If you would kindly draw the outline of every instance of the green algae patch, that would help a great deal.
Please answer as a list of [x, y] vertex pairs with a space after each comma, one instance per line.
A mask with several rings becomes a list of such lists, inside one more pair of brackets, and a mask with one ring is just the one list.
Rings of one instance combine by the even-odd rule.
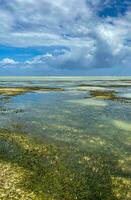
[[[29, 200], [27, 199], [36, 200], [74, 200], [78, 199], [80, 200], [87, 199], [114, 200], [129, 199], [129, 187], [131, 184], [128, 178], [124, 177], [119, 177], [116, 171], [118, 171], [117, 164], [117, 158], [109, 150], [106, 152], [89, 152], [82, 152], [77, 149], [65, 144], [57, 145], [48, 141], [42, 141], [37, 138], [32, 138], [25, 134], [12, 132], [7, 130], [0, 130], [0, 199], [5, 200], [9, 200], [13, 199], [20, 200]], [[94, 138], [95, 142], [100, 143], [100, 138]]]
[[62, 88], [56, 88], [40, 87], [0, 87], [0, 95], [10, 96], [14, 96], [23, 94], [29, 92], [45, 91], [64, 91], [64, 89]]
[[90, 95], [93, 97], [100, 99], [111, 100], [115, 100], [119, 97], [116, 96], [114, 91], [108, 91], [94, 90], [95, 91], [90, 91]]
[[0, 88], [0, 93], [1, 95], [12, 96], [19, 95], [24, 93], [28, 91], [26, 88], [10, 88], [4, 87], [6, 88]]
[[2, 160], [0, 160], [0, 198], [1, 200], [14, 199], [18, 200], [18, 199], [22, 200], [37, 199], [37, 196], [31, 191], [29, 191], [25, 189], [21, 186], [21, 184], [28, 175], [28, 171], [23, 168], [18, 166], [17, 164], [13, 164], [9, 162], [6, 162]]
[[[129, 98], [122, 96], [118, 95], [116, 91], [112, 90], [90, 90], [90, 96], [97, 99], [107, 100], [116, 101], [123, 102], [127, 102], [128, 103]], [[87, 97], [86, 97], [84, 98], [89, 98]]]

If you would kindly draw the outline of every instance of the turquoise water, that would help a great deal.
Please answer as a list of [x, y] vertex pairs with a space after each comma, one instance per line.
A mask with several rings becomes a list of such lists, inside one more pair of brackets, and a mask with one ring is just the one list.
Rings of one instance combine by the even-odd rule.
[[[129, 199], [128, 188], [130, 184], [131, 172], [130, 163], [131, 159], [130, 155], [131, 151], [130, 147], [131, 143], [131, 77], [0, 77], [0, 88], [7, 87], [21, 88], [22, 87], [39, 88], [36, 90], [14, 95], [0, 94], [0, 128], [16, 132], [20, 131], [21, 133], [26, 134], [31, 137], [39, 138], [41, 141], [47, 141], [52, 144], [63, 146], [64, 144], [68, 148], [77, 149], [87, 164], [93, 156], [96, 155], [95, 159], [105, 158], [99, 163], [100, 176], [99, 174], [97, 178], [97, 170], [95, 174], [96, 179], [101, 179], [98, 184], [96, 180], [94, 180], [94, 189], [96, 184], [102, 191], [101, 186], [104, 187], [105, 181], [104, 183], [106, 172], [110, 176], [110, 180], [121, 180], [122, 181], [114, 186], [112, 181], [112, 188], [108, 189], [108, 198], [106, 198], [106, 187], [105, 192], [105, 196], [100, 197], [100, 193], [89, 198], [80, 196], [76, 199], [86, 199], [92, 200], [107, 199], [120, 199], [125, 200]], [[49, 90], [51, 88], [62, 88], [64, 91], [59, 91]], [[122, 189], [122, 193], [120, 197], [116, 197], [115, 192], [120, 194]], [[72, 161], [76, 159], [71, 152], [70, 153]], [[49, 91], [43, 91], [42, 88], [48, 88]], [[58, 196], [56, 199], [67, 199]], [[110, 194], [114, 187], [114, 194]], [[94, 160], [91, 167], [95, 166]], [[92, 193], [95, 191], [93, 188]], [[119, 188], [118, 192], [116, 188]]]

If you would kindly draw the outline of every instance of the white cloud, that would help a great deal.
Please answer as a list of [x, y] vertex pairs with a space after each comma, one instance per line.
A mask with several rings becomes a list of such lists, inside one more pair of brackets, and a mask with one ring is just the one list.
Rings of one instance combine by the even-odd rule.
[[[110, 5], [111, 0], [105, 0], [104, 2], [101, 0], [80, 0], [82, 1], [74, 0], [58, 0], [54, 1], [50, 0], [13, 0], [11, 1], [3, 0], [0, 6], [0, 44], [22, 47], [39, 46], [49, 46], [58, 45], [67, 47], [69, 50], [60, 55], [53, 55], [47, 52], [47, 54], [37, 56], [24, 62], [27, 65], [55, 66], [60, 68], [63, 67], [104, 67], [121, 66], [125, 67], [130, 65], [131, 61], [131, 48], [128, 41], [131, 40], [130, 32], [131, 34], [131, 14], [128, 10], [124, 16], [101, 18], [96, 13], [105, 6]], [[6, 58], [8, 59], [3, 62], [14, 65], [18, 64], [14, 60]]]
[[0, 60], [0, 64], [5, 65], [14, 65], [19, 63], [14, 60], [10, 58], [2, 58], [4, 59]]
[[[84, 35], [88, 33], [89, 29], [85, 23], [92, 17], [92, 13], [88, 6], [86, 6], [86, 1], [82, 0], [79, 4], [76, 0], [67, 1], [63, 0], [57, 0], [55, 3], [51, 0], [42, 0], [36, 1], [32, 0], [24, 1], [16, 0], [12, 0], [7, 3], [6, 1], [6, 6], [4, 7], [3, 12], [7, 12], [8, 7], [8, 14], [6, 17], [7, 21], [11, 15], [12, 21], [7, 22], [5, 23], [9, 30], [4, 33], [0, 35], [0, 41], [3, 43], [20, 46], [36, 45], [40, 45], [65, 44], [70, 42], [63, 35], [72, 35], [77, 37], [81, 34]], [[34, 39], [35, 36], [35, 41]]]

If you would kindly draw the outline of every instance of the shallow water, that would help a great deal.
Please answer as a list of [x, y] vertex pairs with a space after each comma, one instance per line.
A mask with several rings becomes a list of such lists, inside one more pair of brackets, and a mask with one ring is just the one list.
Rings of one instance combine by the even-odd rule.
[[[38, 139], [41, 144], [47, 142], [48, 145], [55, 145], [55, 147], [64, 148], [64, 154], [68, 153], [68, 158], [61, 153], [58, 153], [64, 161], [59, 161], [61, 165], [69, 167], [69, 174], [74, 169], [74, 173], [79, 183], [79, 174], [81, 174], [80, 178], [84, 181], [79, 185], [72, 184], [70, 180], [66, 181], [67, 189], [60, 189], [64, 183], [57, 179], [58, 187], [52, 186], [52, 179], [46, 189], [40, 192], [40, 189], [32, 189], [32, 192], [38, 196], [31, 199], [69, 199], [110, 200], [116, 199], [126, 200], [130, 199], [131, 171], [130, 164], [131, 159], [130, 155], [131, 151], [130, 147], [131, 143], [131, 77], [18, 77], [0, 77], [0, 88], [6, 87], [31, 88], [37, 87], [37, 90], [30, 90], [20, 94], [9, 95], [2, 93], [0, 96], [0, 124], [1, 132], [4, 131], [15, 134], [19, 132], [26, 137]], [[10, 155], [7, 161], [4, 157], [9, 153], [3, 153], [5, 146], [0, 149], [2, 153], [1, 163], [6, 160], [6, 162], [12, 163], [12, 158]], [[61, 180], [70, 174], [64, 175], [62, 170], [61, 175]], [[50, 90], [50, 88], [61, 88], [61, 91]], [[39, 195], [43, 192], [49, 196], [43, 197]], [[48, 92], [42, 89], [48, 87]], [[16, 164], [19, 165], [18, 161], [14, 159]], [[6, 145], [7, 149], [12, 147]], [[25, 164], [22, 168], [27, 168]], [[55, 167], [50, 170], [54, 171]], [[28, 186], [32, 185], [32, 181]], [[11, 154], [13, 155], [13, 149]], [[83, 184], [82, 189], [81, 184]]]

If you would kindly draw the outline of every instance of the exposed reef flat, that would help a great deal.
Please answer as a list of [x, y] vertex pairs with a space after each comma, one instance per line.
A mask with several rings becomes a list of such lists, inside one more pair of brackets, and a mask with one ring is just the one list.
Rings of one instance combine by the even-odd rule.
[[0, 87], [0, 95], [10, 96], [14, 96], [29, 92], [45, 91], [64, 91], [64, 89], [62, 88], [58, 88], [42, 87]]
[[[107, 100], [115, 101], [124, 102], [126, 101], [127, 103], [131, 98], [131, 96], [129, 95], [119, 95], [119, 93], [117, 91], [113, 90], [94, 90], [96, 89], [92, 90], [94, 89], [88, 91], [90, 92], [90, 97], [98, 99]], [[89, 98], [89, 96], [87, 97], [84, 98]]]

